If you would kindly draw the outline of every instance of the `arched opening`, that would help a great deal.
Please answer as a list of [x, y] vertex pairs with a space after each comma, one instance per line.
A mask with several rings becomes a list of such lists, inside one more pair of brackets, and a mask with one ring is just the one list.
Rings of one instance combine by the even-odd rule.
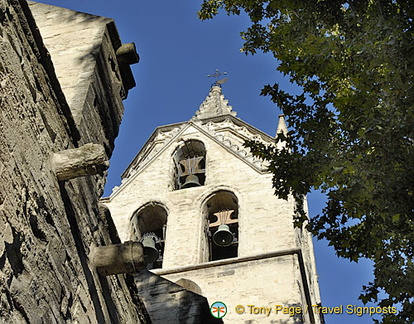
[[174, 189], [176, 190], [189, 188], [204, 185], [205, 181], [206, 149], [202, 141], [196, 140], [188, 140], [178, 147], [173, 155], [174, 169]]
[[239, 235], [238, 210], [238, 201], [236, 196], [231, 191], [221, 190], [212, 194], [205, 204], [204, 209], [208, 225], [207, 228], [207, 238], [209, 254], [209, 260], [211, 261], [235, 257], [238, 257], [238, 239]]
[[189, 291], [193, 292], [197, 294], [202, 295], [202, 291], [200, 287], [193, 281], [188, 279], [182, 278], [175, 282], [177, 284]]
[[154, 262], [148, 264], [148, 269], [162, 268], [162, 264], [165, 246], [166, 234], [167, 218], [168, 214], [166, 209], [162, 204], [155, 202], [149, 202], [138, 209], [133, 215], [132, 219], [133, 235], [132, 239], [141, 241], [144, 245], [153, 250], [152, 253], [158, 252], [158, 256]]

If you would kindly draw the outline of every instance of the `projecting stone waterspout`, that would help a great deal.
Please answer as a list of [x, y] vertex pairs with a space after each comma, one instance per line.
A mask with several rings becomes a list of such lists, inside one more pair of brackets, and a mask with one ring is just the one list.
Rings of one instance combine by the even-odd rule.
[[108, 169], [109, 163], [103, 145], [89, 143], [81, 147], [58, 152], [53, 155], [52, 160], [53, 168], [59, 181], [63, 181], [83, 176], [99, 174]]
[[106, 276], [109, 275], [127, 273], [135, 273], [145, 268], [146, 267], [146, 263], [144, 259], [144, 250], [143, 245], [139, 242], [128, 241], [122, 244], [116, 244], [105, 246], [101, 246], [93, 248], [91, 250], [90, 258], [93, 266], [95, 267], [99, 274]]

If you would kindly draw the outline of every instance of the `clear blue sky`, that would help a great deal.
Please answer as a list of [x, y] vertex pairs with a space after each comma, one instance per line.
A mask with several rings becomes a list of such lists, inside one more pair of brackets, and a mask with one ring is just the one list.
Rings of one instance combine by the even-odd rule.
[[[274, 135], [277, 124], [277, 117], [280, 112], [268, 98], [259, 96], [263, 84], [281, 82], [284, 89], [294, 91], [294, 87], [276, 71], [276, 62], [270, 55], [258, 54], [254, 56], [246, 56], [238, 50], [243, 46], [239, 33], [248, 26], [248, 20], [244, 17], [227, 16], [223, 13], [211, 21], [199, 21], [196, 15], [202, 0], [163, 1], [135, 0], [110, 1], [106, 0], [42, 0], [41, 2], [114, 19], [123, 43], [135, 42], [140, 56], [140, 63], [132, 66], [137, 86], [129, 92], [128, 99], [124, 101], [125, 113], [110, 169], [105, 195], [109, 195], [112, 187], [120, 184], [120, 175], [157, 126], [185, 121], [191, 118], [208, 93], [213, 80], [205, 76], [217, 70], [228, 72], [229, 82], [223, 86], [223, 93], [240, 118], [270, 135]], [[356, 264], [337, 258], [332, 248], [327, 247], [325, 242], [314, 241], [322, 301], [323, 306], [355, 305], [363, 306], [358, 299], [362, 286], [372, 279], [372, 269], [367, 261]], [[372, 319], [367, 315], [360, 317], [345, 314], [325, 316], [327, 324], [364, 323], [372, 323]], [[308, 197], [310, 213], [317, 214], [323, 206], [323, 198], [318, 194], [313, 194]]]

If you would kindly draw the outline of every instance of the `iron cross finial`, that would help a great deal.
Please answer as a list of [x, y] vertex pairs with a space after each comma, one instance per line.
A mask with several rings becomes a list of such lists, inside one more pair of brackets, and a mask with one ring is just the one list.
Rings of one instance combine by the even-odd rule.
[[220, 73], [218, 69], [216, 69], [215, 73], [210, 75], [207, 75], [207, 77], [213, 77], [217, 80], [213, 83], [213, 87], [214, 85], [221, 86], [221, 84], [226, 83], [228, 79], [228, 78], [221, 79], [219, 80], [218, 78], [223, 75], [227, 75], [227, 72]]

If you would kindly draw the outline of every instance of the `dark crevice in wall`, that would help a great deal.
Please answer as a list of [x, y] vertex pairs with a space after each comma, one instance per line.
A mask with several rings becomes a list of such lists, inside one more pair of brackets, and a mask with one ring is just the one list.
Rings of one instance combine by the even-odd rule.
[[11, 308], [13, 304], [13, 301], [11, 297], [10, 292], [6, 289], [2, 290], [1, 291], [2, 296], [6, 298], [5, 302], [2, 303], [2, 307], [0, 307], [0, 318], [5, 318], [7, 313], [9, 313]]
[[110, 239], [113, 244], [117, 244], [121, 243], [117, 230], [110, 212], [109, 208], [102, 204], [99, 207], [99, 213], [101, 220], [103, 223], [108, 232]]
[[0, 10], [0, 24], [3, 24], [7, 16], [9, 19], [9, 21], [11, 16], [10, 9], [8, 8], [3, 8], [5, 9], [2, 8], [1, 12]]
[[17, 277], [23, 272], [24, 268], [23, 262], [22, 261], [22, 257], [21, 248], [23, 240], [21, 233], [17, 233], [12, 227], [13, 238], [13, 242], [11, 243], [7, 243], [6, 241], [5, 245], [7, 257], [12, 268], [14, 276]]
[[106, 154], [109, 158], [112, 156], [113, 148], [109, 147], [107, 143], [102, 143], [103, 146], [105, 150]]
[[65, 323], [71, 323], [73, 322], [72, 318], [71, 313], [70, 311], [73, 305], [73, 299], [71, 295], [67, 299], [65, 294], [62, 290], [60, 301], [60, 305], [66, 304], [64, 305], [67, 307], [61, 307], [60, 314], [63, 320], [65, 320]]
[[73, 298], [72, 296], [73, 295], [69, 296], [68, 302], [67, 311], [65, 315], [65, 319], [67, 320], [71, 320], [72, 319], [72, 315], [70, 311], [72, 309], [73, 303]]
[[45, 216], [45, 219], [48, 224], [55, 228], [56, 228], [56, 226], [53, 219], [52, 214], [46, 204], [45, 198], [43, 196], [39, 196], [37, 197], [36, 198], [36, 203], [38, 207], [39, 211], [42, 210]]
[[61, 197], [65, 207], [66, 215], [68, 220], [75, 245], [76, 249], [78, 253], [84, 275], [87, 282], [90, 297], [93, 304], [96, 317], [98, 323], [105, 323], [105, 318], [104, 314], [102, 310], [102, 306], [99, 300], [98, 294], [98, 290], [95, 284], [92, 273], [88, 265], [85, 251], [80, 233], [81, 231], [79, 227], [76, 219], [76, 215], [67, 191], [63, 182], [59, 182], [60, 191]]
[[101, 285], [103, 297], [104, 297], [109, 314], [111, 320], [111, 324], [116, 324], [120, 323], [119, 315], [116, 306], [113, 301], [111, 297], [111, 292], [109, 287], [107, 278], [100, 276], [99, 275], [99, 280]]
[[47, 239], [45, 234], [41, 228], [39, 226], [37, 217], [39, 216], [31, 214], [29, 218], [29, 222], [33, 233], [35, 237], [44, 242], [47, 242]]
[[19, 312], [28, 324], [29, 323], [31, 322], [28, 317], [26, 312], [25, 311], [25, 307], [19, 302], [14, 298], [13, 299], [13, 305], [15, 309], [19, 311]]
[[41, 117], [47, 132], [48, 132], [50, 138], [53, 144], [54, 142], [55, 144], [55, 140], [57, 136], [56, 132], [55, 132], [49, 124], [47, 119], [44, 114], [41, 110], [39, 110], [40, 114]]
[[6, 254], [4, 253], [3, 253], [0, 258], [0, 270], [4, 268], [6, 258]]
[[117, 64], [114, 59], [110, 56], [108, 59], [109, 63], [111, 67], [112, 72], [113, 72], [118, 80], [122, 80], [121, 79], [116, 68], [117, 66]]

